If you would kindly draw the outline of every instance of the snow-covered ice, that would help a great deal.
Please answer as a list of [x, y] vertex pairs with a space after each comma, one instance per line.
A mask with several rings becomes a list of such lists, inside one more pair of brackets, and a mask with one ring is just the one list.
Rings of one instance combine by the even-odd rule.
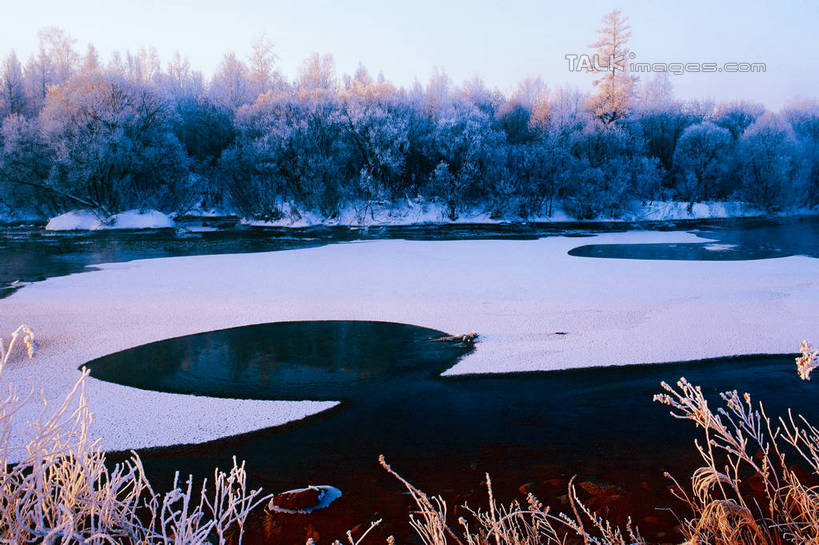
[[[0, 376], [0, 383], [42, 387], [48, 399], [59, 399], [78, 378], [77, 366], [101, 355], [161, 339], [233, 326], [285, 320], [343, 319], [405, 322], [458, 334], [477, 330], [483, 342], [446, 374], [548, 370], [600, 365], [678, 361], [739, 354], [796, 352], [802, 339], [819, 339], [815, 310], [819, 305], [819, 259], [792, 257], [754, 261], [672, 261], [603, 259], [568, 256], [567, 251], [581, 244], [703, 242], [692, 234], [676, 232], [632, 232], [605, 234], [585, 239], [556, 237], [537, 240], [371, 241], [268, 253], [165, 258], [101, 265], [98, 270], [33, 283], [0, 302], [0, 331], [10, 331], [20, 323], [28, 323], [38, 335], [41, 350], [33, 361], [18, 360]], [[96, 415], [93, 431], [102, 436], [104, 449], [116, 449], [199, 442], [282, 423], [327, 409], [332, 403], [227, 400], [144, 391], [91, 379], [88, 384], [89, 403]]]

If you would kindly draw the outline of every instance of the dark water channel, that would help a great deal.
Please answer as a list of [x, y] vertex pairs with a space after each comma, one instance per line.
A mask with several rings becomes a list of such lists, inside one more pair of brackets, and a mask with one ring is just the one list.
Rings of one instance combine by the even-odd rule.
[[445, 495], [452, 507], [467, 500], [473, 506], [485, 503], [484, 472], [491, 472], [498, 496], [506, 500], [523, 499], [522, 490], [531, 491], [559, 510], [569, 476], [617, 487], [616, 500], [607, 506], [615, 519], [634, 513], [646, 537], [661, 541], [671, 537], [672, 517], [654, 507], [673, 504], [661, 472], [669, 471], [685, 479], [696, 463], [693, 426], [671, 419], [665, 407], [650, 402], [660, 383], [684, 376], [716, 398], [719, 391], [734, 389], [751, 392], [773, 414], [782, 414], [789, 406], [811, 418], [817, 417], [815, 385], [797, 380], [792, 356], [747, 357], [672, 364], [601, 368], [561, 372], [443, 377], [439, 375], [471, 349], [429, 340], [443, 333], [408, 325], [374, 322], [322, 321], [263, 324], [169, 339], [106, 356], [87, 364], [96, 378], [145, 389], [203, 395], [263, 399], [341, 400], [339, 407], [299, 422], [201, 445], [143, 450], [147, 472], [167, 485], [176, 469], [207, 477], [215, 466], [226, 467], [234, 454], [247, 461], [252, 484], [276, 492], [312, 484], [330, 484], [341, 489], [345, 495], [328, 509], [284, 523], [262, 512], [256, 514], [246, 543], [302, 543], [311, 535], [325, 543], [360, 523], [384, 517], [385, 522], [372, 543], [390, 534], [411, 540], [407, 519], [409, 500], [398, 483], [377, 466], [377, 456], [384, 453], [392, 465], [422, 488]]

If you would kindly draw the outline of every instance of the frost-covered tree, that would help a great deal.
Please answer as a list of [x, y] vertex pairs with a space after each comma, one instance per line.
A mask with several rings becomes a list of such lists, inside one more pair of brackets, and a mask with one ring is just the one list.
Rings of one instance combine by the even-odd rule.
[[134, 53], [127, 51], [125, 55], [124, 68], [124, 76], [129, 80], [142, 83], [149, 83], [154, 81], [161, 73], [161, 62], [157, 50], [153, 47], [149, 48], [141, 48]]
[[54, 27], [48, 27], [39, 31], [40, 49], [50, 60], [54, 72], [53, 76], [56, 83], [61, 83], [69, 78], [79, 61], [79, 56], [74, 48], [76, 40], [61, 29]]
[[[47, 183], [52, 164], [52, 155], [44, 139], [37, 119], [28, 119], [15, 112], [5, 118], [0, 129], [0, 139], [3, 143], [0, 153], [0, 201], [12, 210], [31, 210], [49, 213], [57, 209], [60, 203], [72, 197]], [[74, 206], [86, 204], [80, 199], [72, 199]]]
[[706, 122], [686, 127], [679, 140], [674, 155], [674, 174], [677, 188], [681, 198], [691, 204], [707, 198], [727, 198], [731, 189], [728, 183], [729, 168], [732, 157], [733, 140], [729, 131], [710, 122]]
[[90, 72], [95, 71], [100, 69], [101, 64], [98, 52], [96, 48], [93, 44], [89, 44], [87, 48], [85, 56], [83, 58], [81, 66], [81, 70], [85, 72]]
[[541, 79], [529, 77], [521, 81], [509, 99], [500, 103], [497, 107], [495, 117], [501, 128], [506, 132], [508, 140], [513, 143], [520, 143], [531, 139], [548, 129], [550, 107], [548, 101], [548, 89]]
[[427, 115], [434, 117], [443, 114], [449, 105], [450, 101], [451, 81], [446, 71], [436, 66], [424, 90], [424, 108]]
[[762, 106], [740, 102], [721, 105], [675, 101], [667, 73], [649, 79], [636, 94], [635, 81], [628, 72], [628, 21], [616, 11], [606, 15], [596, 43], [598, 78], [591, 98], [580, 90], [557, 87], [551, 93], [540, 78], [528, 77], [507, 93], [488, 88], [478, 77], [456, 86], [442, 69], [435, 69], [428, 83], [399, 88], [359, 66], [351, 75], [337, 75], [332, 57], [313, 54], [304, 61], [294, 82], [286, 81], [277, 71], [272, 45], [263, 37], [254, 41], [248, 59], [228, 53], [209, 82], [178, 53], [161, 64], [154, 50], [118, 53], [102, 60], [92, 45], [81, 60], [74, 50], [74, 41], [62, 31], [47, 28], [40, 36], [40, 47], [23, 68], [12, 53], [0, 67], [0, 178], [2, 198], [9, 202], [20, 196], [53, 210], [79, 206], [109, 211], [136, 206], [184, 207], [191, 204], [232, 209], [249, 216], [273, 217], [308, 210], [331, 216], [350, 206], [365, 214], [373, 205], [415, 198], [439, 203], [453, 219], [474, 208], [501, 217], [534, 217], [550, 213], [558, 203], [578, 217], [622, 214], [639, 200], [682, 198], [688, 200], [744, 198], [771, 209], [797, 202], [819, 205], [819, 116], [815, 105], [791, 105], [776, 122], [764, 117]]
[[183, 91], [183, 94], [177, 96], [174, 109], [170, 121], [174, 134], [183, 147], [188, 160], [187, 164], [196, 183], [190, 189], [189, 199], [207, 208], [226, 205], [223, 171], [219, 170], [219, 161], [224, 151], [234, 144], [236, 133], [234, 125], [234, 114], [230, 109], [215, 104], [203, 97]]
[[79, 197], [102, 212], [113, 213], [127, 208], [148, 206], [172, 210], [183, 197], [181, 193], [186, 161], [182, 148], [171, 130], [168, 107], [146, 85], [125, 80], [116, 74], [92, 73], [78, 73], [63, 84], [50, 89], [41, 119], [48, 143], [55, 157], [55, 166], [51, 173], [50, 184], [61, 191]]
[[[640, 101], [632, 116], [640, 127], [647, 151], [649, 155], [658, 159], [668, 175], [673, 171], [673, 158], [678, 141], [686, 127], [696, 122], [698, 118], [687, 111], [681, 104], [674, 101], [673, 90], [667, 73], [660, 72], [644, 84], [640, 97]], [[669, 176], [668, 182], [669, 186], [672, 181]]]
[[25, 70], [25, 74], [27, 93], [30, 101], [37, 111], [41, 109], [45, 101], [49, 86], [64, 82], [71, 74], [79, 62], [79, 57], [74, 48], [75, 40], [64, 31], [54, 27], [48, 27], [40, 30], [38, 34], [39, 40], [38, 52], [28, 60]]
[[318, 210], [327, 215], [337, 212], [343, 192], [343, 184], [359, 174], [350, 172], [349, 150], [340, 103], [336, 95], [323, 92], [300, 94], [297, 101], [292, 95], [271, 91], [260, 97], [254, 104], [243, 107], [237, 112], [236, 121], [237, 136], [235, 144], [222, 154], [221, 164], [228, 177], [231, 200], [244, 212], [258, 216], [276, 216], [280, 204], [285, 201], [294, 201], [304, 208]]
[[483, 196], [487, 195], [486, 188], [491, 187], [502, 179], [503, 169], [502, 159], [498, 154], [503, 148], [502, 144], [505, 140], [503, 133], [493, 128], [492, 121], [488, 115], [466, 100], [453, 101], [440, 115], [436, 122], [434, 132], [434, 149], [440, 160], [435, 168], [440, 174], [446, 166], [448, 184], [435, 185], [435, 195], [446, 203], [450, 219], [456, 219], [464, 207], [475, 203]]
[[667, 72], [658, 72], [651, 78], [646, 80], [641, 87], [639, 94], [639, 102], [638, 106], [641, 111], [667, 111], [674, 106], [674, 97], [673, 86]]
[[159, 93], [167, 100], [180, 102], [204, 100], [205, 86], [201, 72], [192, 70], [188, 59], [176, 51], [168, 63], [165, 72], [158, 75], [155, 81]]
[[15, 114], [23, 114], [27, 109], [23, 69], [14, 51], [12, 51], [0, 65], [0, 121], [8, 115]]
[[359, 170], [357, 189], [365, 199], [384, 198], [407, 189], [404, 183], [403, 171], [408, 148], [409, 112], [394, 88], [384, 82], [373, 81], [364, 67], [360, 66], [353, 78], [349, 80], [341, 95], [342, 99], [340, 112], [350, 145], [351, 170]]
[[472, 78], [461, 85], [458, 91], [459, 95], [473, 103], [477, 107], [491, 115], [494, 115], [494, 110], [501, 99], [498, 92], [491, 91], [480, 77], [476, 75]]
[[740, 139], [737, 151], [738, 173], [742, 181], [742, 194], [747, 201], [768, 211], [780, 209], [794, 198], [794, 161], [796, 149], [793, 130], [782, 118], [771, 113], [766, 113], [747, 128]]
[[615, 217], [626, 209], [631, 198], [650, 199], [656, 197], [663, 174], [662, 168], [657, 159], [646, 156], [643, 142], [639, 133], [630, 132], [624, 127], [611, 127], [603, 131], [591, 124], [581, 132], [572, 135], [570, 143], [572, 158], [570, 180], [567, 189], [567, 206], [576, 217], [589, 218], [603, 214]]
[[513, 190], [506, 197], [506, 206], [509, 212], [523, 218], [542, 215], [551, 216], [555, 199], [564, 192], [569, 180], [569, 173], [571, 165], [571, 156], [553, 135], [545, 134], [534, 141], [526, 144], [508, 146], [507, 182], [511, 184]]
[[631, 109], [635, 91], [635, 78], [629, 73], [628, 42], [631, 35], [631, 28], [626, 17], [617, 10], [613, 10], [602, 17], [602, 25], [598, 30], [598, 39], [591, 45], [595, 50], [591, 71], [601, 75], [594, 83], [596, 90], [588, 99], [587, 106], [596, 118], [606, 127], [627, 116]]
[[784, 114], [794, 131], [798, 143], [797, 155], [799, 175], [804, 184], [805, 194], [805, 202], [810, 206], [816, 206], [819, 202], [819, 103], [815, 101], [792, 102], [785, 110]]
[[737, 140], [742, 136], [743, 132], [765, 113], [764, 105], [742, 101], [724, 103], [720, 104], [714, 116], [714, 123], [729, 130], [734, 139]]
[[273, 45], [263, 33], [251, 43], [252, 51], [248, 61], [248, 81], [252, 95], [254, 99], [272, 88], [281, 86], [281, 76], [276, 72], [275, 67], [277, 60], [277, 56], [274, 52]]
[[252, 93], [248, 79], [248, 70], [245, 64], [231, 51], [225, 55], [210, 83], [209, 92], [209, 98], [214, 103], [232, 110], [236, 110], [241, 106], [252, 102], [255, 98]]
[[297, 85], [300, 91], [309, 94], [314, 94], [317, 92], [328, 92], [337, 88], [337, 79], [334, 59], [331, 54], [320, 55], [315, 52], [304, 60], [299, 70]]
[[587, 120], [587, 112], [583, 109], [588, 97], [578, 89], [560, 86], [555, 89], [550, 95], [549, 100], [549, 112], [550, 126], [555, 130], [566, 132], [570, 132], [582, 128], [585, 124]]

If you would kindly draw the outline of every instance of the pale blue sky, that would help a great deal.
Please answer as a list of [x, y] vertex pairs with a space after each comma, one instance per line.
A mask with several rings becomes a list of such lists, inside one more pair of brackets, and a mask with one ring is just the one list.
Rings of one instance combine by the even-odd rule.
[[590, 76], [569, 72], [565, 54], [588, 52], [601, 16], [615, 6], [630, 18], [633, 34], [630, 45], [640, 61], [665, 62], [767, 62], [766, 74], [710, 74], [671, 76], [679, 98], [749, 99], [778, 109], [791, 97], [815, 98], [819, 97], [819, 31], [819, 1], [800, 0], [774, 2], [698, 0], [671, 2], [636, 0], [576, 0], [553, 3], [541, 0], [509, 0], [502, 2], [452, 0], [376, 1], [372, 0], [314, 1], [257, 0], [237, 1], [152, 0], [143, 2], [120, 0], [0, 0], [0, 55], [14, 48], [23, 60], [36, 50], [38, 28], [58, 25], [76, 38], [81, 51], [92, 41], [105, 59], [114, 51], [154, 45], [164, 60], [178, 50], [190, 58], [192, 65], [210, 75], [226, 50], [235, 50], [241, 57], [249, 54], [251, 38], [263, 32], [274, 42], [281, 71], [293, 77], [302, 59], [313, 51], [333, 53], [340, 73], [352, 72], [360, 60], [376, 75], [379, 71], [398, 85], [410, 85], [415, 76], [424, 83], [436, 65], [446, 70], [455, 83], [479, 74], [489, 86], [507, 90], [526, 75], [539, 75], [551, 86], [568, 84], [590, 89]]

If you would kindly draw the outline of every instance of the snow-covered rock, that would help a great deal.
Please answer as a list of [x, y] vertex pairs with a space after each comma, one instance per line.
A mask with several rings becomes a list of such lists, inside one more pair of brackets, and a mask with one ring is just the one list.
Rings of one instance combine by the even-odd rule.
[[117, 229], [149, 229], [174, 228], [175, 224], [169, 216], [156, 210], [141, 211], [137, 210], [131, 210], [116, 214], [104, 220], [92, 212], [85, 210], [74, 210], [51, 219], [46, 226], [46, 230], [55, 231], [86, 230]]
[[112, 216], [103, 228], [120, 229], [150, 229], [171, 228], [175, 227], [174, 221], [167, 215], [161, 212], [154, 210], [150, 210], [143, 212], [136, 210], [129, 210]]
[[55, 231], [86, 230], [90, 230], [97, 229], [100, 223], [98, 216], [89, 211], [83, 210], [73, 210], [50, 219], [45, 228], [46, 230]]

